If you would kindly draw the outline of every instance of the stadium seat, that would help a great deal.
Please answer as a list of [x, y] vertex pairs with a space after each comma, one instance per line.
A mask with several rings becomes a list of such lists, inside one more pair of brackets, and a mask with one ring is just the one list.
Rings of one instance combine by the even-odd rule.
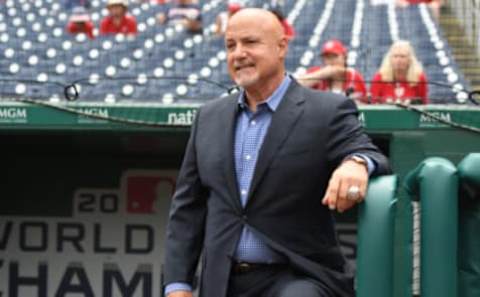
[[[43, 73], [67, 83], [71, 80], [88, 79], [92, 74], [107, 75], [107, 69], [116, 71], [110, 78], [125, 76], [135, 78], [142, 73], [150, 77], [160, 74], [164, 77], [187, 77], [194, 75], [201, 79], [214, 81], [227, 87], [232, 85], [226, 70], [223, 38], [214, 36], [212, 26], [218, 13], [226, 9], [224, 1], [210, 0], [202, 1], [203, 34], [193, 35], [186, 32], [180, 27], [162, 26], [157, 24], [155, 17], [161, 8], [151, 3], [131, 3], [129, 9], [138, 21], [139, 35], [133, 39], [122, 36], [97, 36], [93, 41], [81, 34], [74, 36], [67, 34], [65, 30], [70, 10], [57, 1], [40, 1], [30, 2], [9, 0], [0, 12], [0, 47], [7, 61], [2, 62], [2, 78], [15, 79], [24, 74], [34, 78]], [[384, 54], [396, 36], [410, 40], [414, 46], [430, 80], [437, 83], [429, 85], [431, 101], [435, 103], [454, 103], [458, 93], [470, 87], [455, 62], [441, 29], [433, 22], [428, 10], [424, 6], [418, 5], [403, 9], [393, 9], [387, 5], [372, 5], [368, 0], [358, 1], [351, 0], [339, 1], [326, 0], [304, 1], [286, 1], [282, 11], [295, 28], [296, 36], [291, 42], [286, 62], [287, 70], [293, 72], [321, 63], [318, 56], [322, 43], [331, 38], [340, 39], [350, 47], [349, 63], [362, 72], [367, 82], [377, 70]], [[175, 98], [214, 97], [225, 91], [212, 88], [192, 87], [187, 81], [186, 88], [175, 86], [176, 82], [159, 83], [154, 79], [148, 79], [145, 85], [140, 85], [134, 80], [127, 83], [121, 79], [82, 88], [89, 100], [103, 100], [109, 94], [113, 94], [119, 100], [126, 97], [130, 100], [158, 97], [159, 90], [167, 95], [167, 101], [171, 101], [169, 93]], [[106, 14], [104, 1], [92, 0], [89, 10], [97, 28], [101, 18]], [[122, 89], [130, 82], [134, 89], [129, 96], [122, 95]], [[243, 1], [248, 6], [264, 7], [265, 1]], [[387, 29], [396, 26], [397, 32]], [[46, 93], [38, 90], [35, 94]], [[36, 63], [28, 63], [36, 59]]]

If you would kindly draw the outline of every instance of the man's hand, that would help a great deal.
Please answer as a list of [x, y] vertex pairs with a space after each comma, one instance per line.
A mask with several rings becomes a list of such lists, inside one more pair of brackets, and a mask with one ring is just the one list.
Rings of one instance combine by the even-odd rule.
[[[327, 205], [332, 210], [337, 209], [340, 213], [351, 208], [357, 203], [361, 202], [365, 198], [368, 182], [368, 173], [367, 166], [358, 163], [352, 160], [343, 161], [340, 166], [334, 171], [328, 185], [325, 195], [322, 200], [322, 204]], [[355, 200], [347, 199], [347, 193], [349, 188], [354, 186], [358, 187], [360, 190], [359, 198]]]
[[177, 290], [179, 291], [174, 291], [168, 294], [166, 297], [191, 297], [193, 296], [192, 292], [188, 291]]

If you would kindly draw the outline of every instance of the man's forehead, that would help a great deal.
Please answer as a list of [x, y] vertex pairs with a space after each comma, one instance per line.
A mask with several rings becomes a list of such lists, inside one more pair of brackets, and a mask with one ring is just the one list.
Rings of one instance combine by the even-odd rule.
[[225, 33], [225, 38], [226, 40], [233, 39], [256, 38], [264, 38], [266, 35], [264, 31], [261, 27], [249, 26], [230, 26], [232, 27], [228, 27]]
[[231, 20], [235, 21], [240, 19], [255, 20], [263, 21], [267, 21], [270, 19], [275, 19], [276, 17], [274, 14], [267, 10], [258, 8], [245, 8], [243, 9], [242, 9], [232, 16]]
[[275, 15], [268, 11], [261, 9], [246, 8], [239, 11], [231, 17], [228, 23], [228, 27], [232, 27], [236, 26], [254, 28], [252, 29], [264, 28], [268, 28], [271, 30], [275, 30], [274, 26], [281, 26], [277, 19]]
[[242, 30], [240, 29], [249, 30], [257, 30], [265, 26], [264, 22], [259, 21], [258, 19], [244, 18], [239, 18], [237, 19], [228, 21], [227, 30]]
[[265, 34], [259, 29], [256, 30], [247, 28], [231, 28], [225, 32], [226, 39], [231, 38], [236, 38], [255, 37], [260, 37]]

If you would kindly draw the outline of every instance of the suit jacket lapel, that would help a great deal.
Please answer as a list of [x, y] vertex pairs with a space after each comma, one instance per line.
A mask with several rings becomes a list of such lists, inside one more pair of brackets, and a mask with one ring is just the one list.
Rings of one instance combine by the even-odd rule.
[[247, 207], [250, 202], [256, 189], [272, 160], [279, 149], [283, 144], [289, 135], [291, 130], [295, 125], [300, 116], [303, 112], [303, 105], [304, 99], [301, 95], [301, 89], [296, 81], [292, 81], [290, 86], [276, 111], [274, 112], [270, 126], [260, 150], [252, 182], [250, 188], [250, 192], [248, 197]]
[[235, 128], [238, 110], [238, 105], [236, 99], [239, 95], [232, 95], [231, 97], [223, 99], [229, 101], [225, 104], [225, 108], [221, 115], [223, 118], [219, 123], [225, 127], [226, 133], [220, 133], [222, 134], [215, 137], [221, 137], [223, 138], [221, 142], [224, 148], [226, 155], [225, 173], [227, 184], [231, 199], [235, 208], [241, 213], [242, 209], [236, 177], [236, 173], [234, 159], [234, 146]]

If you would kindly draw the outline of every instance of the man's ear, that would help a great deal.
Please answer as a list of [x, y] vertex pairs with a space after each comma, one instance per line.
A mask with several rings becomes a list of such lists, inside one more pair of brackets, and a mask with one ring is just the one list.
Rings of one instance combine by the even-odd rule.
[[288, 38], [285, 36], [284, 36], [279, 40], [278, 45], [279, 55], [281, 58], [285, 58], [287, 54], [288, 50]]

